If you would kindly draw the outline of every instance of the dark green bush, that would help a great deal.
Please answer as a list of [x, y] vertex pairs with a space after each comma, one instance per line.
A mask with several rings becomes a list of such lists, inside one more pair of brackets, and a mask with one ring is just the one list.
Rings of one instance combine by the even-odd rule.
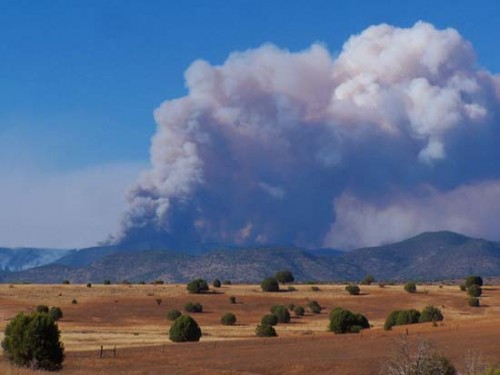
[[229, 299], [230, 303], [232, 304], [236, 304], [236, 297], [234, 296], [230, 296]]
[[293, 275], [291, 271], [286, 270], [284, 271], [280, 271], [275, 274], [275, 278], [278, 282], [283, 284], [292, 282], [295, 280]]
[[104, 285], [110, 285], [111, 283], [111, 281], [109, 280], [104, 280], [103, 284], [104, 282]]
[[480, 297], [482, 294], [482, 290], [481, 286], [474, 284], [467, 288], [467, 292], [469, 296], [474, 297]]
[[276, 315], [272, 314], [266, 314], [268, 315], [264, 315], [261, 319], [261, 325], [266, 325], [273, 326], [277, 324], [278, 324], [278, 318]]
[[415, 282], [411, 281], [404, 284], [404, 290], [409, 293], [415, 293], [417, 291], [417, 287]]
[[224, 280], [223, 283], [225, 285], [230, 285], [233, 283], [229, 280]]
[[367, 275], [361, 280], [360, 284], [363, 285], [371, 285], [374, 281], [375, 283], [375, 278], [371, 275]]
[[293, 312], [294, 312], [296, 316], [304, 316], [305, 312], [305, 309], [301, 306], [295, 306], [293, 310]]
[[233, 325], [236, 323], [237, 319], [234, 313], [225, 313], [221, 318], [220, 322], [224, 325]]
[[91, 288], [92, 286], [92, 284], [91, 283], [87, 283], [86, 286], [87, 288]]
[[289, 303], [287, 307], [287, 309], [291, 312], [294, 310], [295, 306], [295, 304], [293, 303]]
[[465, 284], [466, 289], [473, 285], [482, 286], [483, 286], [483, 281], [482, 277], [475, 275], [471, 275], [467, 277], [464, 284]]
[[419, 319], [419, 323], [428, 322], [433, 322], [442, 321], [444, 318], [442, 313], [440, 309], [434, 306], [430, 305], [428, 305], [423, 309]]
[[367, 319], [364, 315], [360, 314], [355, 314], [348, 310], [341, 308], [337, 308], [332, 311], [330, 315], [330, 319], [329, 330], [337, 334], [351, 333], [358, 332], [362, 329], [369, 328], [369, 323]]
[[359, 295], [360, 291], [360, 290], [359, 286], [355, 285], [347, 285], [345, 288], [346, 291], [351, 295]]
[[212, 284], [214, 288], [220, 288], [221, 286], [221, 281], [219, 279], [215, 279]]
[[290, 322], [290, 318], [291, 320], [290, 314], [288, 310], [285, 306], [279, 305], [275, 305], [270, 308], [271, 313], [277, 316], [279, 324], [280, 323], [286, 323]]
[[314, 301], [310, 301], [307, 306], [311, 312], [315, 314], [319, 314], [320, 313], [322, 308], [321, 307], [319, 303], [317, 301], [313, 300]]
[[413, 324], [418, 323], [421, 315], [418, 311], [414, 309], [408, 310], [396, 310], [391, 312], [387, 318], [383, 328], [386, 330], [390, 330], [394, 326], [400, 325]]
[[472, 307], [479, 307], [480, 305], [480, 303], [479, 298], [475, 297], [469, 297], [468, 301], [468, 305]]
[[297, 288], [293, 287], [295, 286], [289, 285], [287, 288], [287, 289], [289, 292], [293, 292], [297, 291]]
[[71, 304], [76, 304], [79, 302], [75, 299], [72, 299]]
[[201, 313], [203, 310], [203, 308], [201, 304], [200, 303], [196, 303], [188, 302], [185, 306], [185, 310], [186, 312], [197, 313]]
[[43, 313], [48, 313], [49, 311], [49, 307], [45, 305], [38, 305], [36, 308], [36, 312]]
[[460, 290], [462, 291], [466, 291], [466, 285], [463, 283], [459, 285]]
[[176, 309], [171, 309], [173, 310], [169, 310], [166, 315], [168, 320], [173, 321], [174, 321], [183, 314], [178, 310]]
[[65, 280], [61, 283], [65, 285], [69, 285], [70, 283], [70, 281], [69, 280]]
[[271, 277], [264, 279], [261, 284], [261, 287], [262, 291], [267, 292], [278, 292], [279, 290], [279, 286], [278, 282], [275, 278]]
[[61, 369], [64, 358], [64, 347], [60, 340], [60, 332], [57, 325], [51, 317], [46, 313], [35, 312], [28, 315], [21, 313], [16, 316], [5, 328], [5, 336], [2, 345], [4, 352], [4, 356], [12, 363], [18, 366], [28, 367], [35, 369], [49, 370], [53, 371]]
[[48, 313], [51, 318], [55, 321], [57, 321], [63, 318], [63, 314], [62, 310], [58, 307], [51, 307]]
[[277, 334], [273, 326], [267, 325], [258, 325], [256, 328], [256, 335], [259, 337], [275, 337], [278, 335]]
[[171, 341], [176, 342], [199, 341], [201, 334], [201, 330], [199, 326], [195, 320], [188, 315], [182, 315], [176, 319], [170, 328], [169, 333], [169, 337]]
[[320, 290], [321, 289], [317, 286], [311, 286], [311, 291], [315, 292], [319, 292]]
[[194, 294], [198, 294], [203, 293], [209, 290], [209, 287], [206, 281], [202, 279], [197, 279], [193, 280], [187, 284], [187, 288], [188, 292]]

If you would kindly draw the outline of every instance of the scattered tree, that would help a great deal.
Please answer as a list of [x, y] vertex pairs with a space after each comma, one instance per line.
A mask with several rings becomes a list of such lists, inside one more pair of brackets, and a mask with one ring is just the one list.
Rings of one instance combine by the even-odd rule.
[[460, 290], [462, 291], [466, 291], [466, 285], [463, 283], [459, 285]]
[[293, 310], [294, 314], [297, 316], [304, 316], [305, 312], [305, 309], [301, 306], [295, 306]]
[[479, 298], [475, 297], [469, 297], [468, 301], [468, 305], [472, 307], [478, 307], [480, 306], [480, 302]]
[[201, 304], [197, 302], [197, 303], [188, 302], [185, 306], [185, 310], [186, 312], [197, 313], [201, 313], [203, 310], [203, 308]]
[[320, 305], [317, 301], [313, 300], [309, 302], [307, 306], [311, 312], [315, 314], [319, 314], [320, 313], [322, 309]]
[[367, 319], [364, 315], [360, 314], [355, 314], [348, 310], [338, 307], [332, 311], [330, 315], [330, 319], [329, 330], [337, 334], [352, 333], [357, 333], [362, 329], [369, 328], [369, 323]]
[[92, 284], [91, 283], [87, 283], [86, 286], [87, 288], [91, 288], [92, 286]]
[[360, 291], [360, 289], [358, 285], [347, 285], [345, 288], [346, 291], [351, 295], [359, 295]]
[[466, 288], [466, 289], [473, 285], [482, 286], [483, 286], [483, 281], [482, 277], [475, 275], [471, 275], [467, 277], [464, 284]]
[[199, 326], [195, 320], [188, 315], [182, 315], [176, 319], [170, 328], [169, 333], [169, 337], [171, 341], [176, 342], [186, 342], [191, 341], [195, 342], [199, 340], [202, 334]]
[[414, 324], [419, 322], [420, 316], [420, 312], [414, 309], [408, 310], [396, 310], [391, 312], [387, 318], [383, 328], [386, 330], [390, 330], [394, 326], [401, 325]]
[[194, 294], [198, 294], [203, 293], [209, 290], [209, 288], [208, 284], [205, 280], [201, 279], [196, 279], [194, 280], [193, 280], [187, 284], [187, 288], [188, 292]]
[[221, 318], [220, 322], [224, 325], [233, 325], [236, 323], [237, 319], [234, 313], [225, 313]]
[[48, 306], [44, 305], [38, 305], [36, 308], [36, 312], [43, 313], [48, 313], [49, 311], [49, 310]]
[[67, 285], [71, 284], [70, 283], [70, 281], [66, 279], [66, 280], [63, 281], [62, 284]]
[[273, 277], [269, 277], [269, 278], [264, 279], [261, 284], [261, 287], [262, 291], [267, 292], [278, 292], [279, 290], [279, 285], [277, 280]]
[[223, 283], [225, 285], [230, 285], [233, 283], [229, 280], [224, 280]]
[[256, 335], [259, 337], [275, 337], [278, 335], [277, 334], [273, 326], [267, 325], [258, 325], [256, 328]]
[[58, 307], [51, 307], [48, 313], [51, 318], [55, 321], [57, 321], [63, 318], [63, 314], [62, 310]]
[[111, 281], [107, 279], [108, 280], [104, 280], [103, 284], [106, 285], [110, 285], [111, 283]]
[[415, 293], [417, 291], [417, 287], [415, 282], [411, 281], [410, 281], [404, 284], [404, 290], [409, 293]]
[[481, 286], [475, 284], [468, 286], [467, 291], [468, 295], [472, 297], [480, 297], [482, 294], [482, 290]]
[[229, 300], [231, 304], [236, 304], [237, 300], [236, 302], [236, 298], [235, 296], [231, 296], [230, 295]]
[[261, 319], [261, 325], [266, 325], [273, 326], [278, 324], [278, 318], [276, 315], [272, 314], [266, 314], [268, 315], [264, 315]]
[[270, 308], [271, 313], [277, 317], [279, 323], [289, 323], [291, 318], [288, 310], [285, 306], [279, 305], [275, 305]]
[[19, 314], [5, 327], [5, 336], [2, 345], [5, 357], [12, 363], [18, 366], [26, 367], [30, 367], [34, 369], [51, 370], [53, 371], [61, 369], [64, 358], [64, 347], [60, 340], [60, 332], [58, 326], [50, 316], [46, 313], [33, 312], [29, 315]]
[[428, 322], [433, 322], [442, 321], [444, 318], [442, 313], [440, 309], [434, 306], [430, 305], [428, 305], [423, 309], [419, 319], [418, 321], [419, 323]]
[[212, 284], [214, 288], [220, 288], [221, 286], [221, 281], [219, 279], [215, 279]]
[[275, 274], [275, 278], [278, 282], [283, 284], [287, 283], [294, 282], [294, 277], [291, 271], [286, 270], [284, 271], [280, 271]]
[[182, 314], [179, 310], [175, 309], [171, 309], [173, 310], [169, 310], [166, 315], [168, 320], [173, 321], [174, 321], [182, 315]]
[[311, 286], [311, 291], [315, 292], [319, 292], [320, 290], [321, 289], [317, 286]]
[[375, 283], [375, 277], [374, 279], [373, 275], [369, 274], [370, 275], [366, 275], [361, 281], [360, 284], [363, 285], [371, 285], [374, 281]]

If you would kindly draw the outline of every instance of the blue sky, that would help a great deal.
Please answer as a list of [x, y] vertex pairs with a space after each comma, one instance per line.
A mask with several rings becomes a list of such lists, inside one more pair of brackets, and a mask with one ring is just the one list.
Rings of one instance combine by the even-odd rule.
[[[139, 170], [148, 164], [150, 138], [155, 130], [152, 112], [162, 101], [185, 95], [183, 72], [195, 59], [204, 59], [213, 64], [222, 63], [231, 52], [256, 47], [269, 42], [294, 51], [302, 50], [317, 41], [323, 42], [334, 55], [350, 36], [373, 24], [386, 23], [407, 28], [419, 20], [430, 22], [438, 28], [454, 27], [472, 43], [477, 53], [480, 65], [495, 73], [500, 71], [500, 52], [498, 48], [500, 3], [496, 1], [248, 1], [46, 1], [0, 0], [0, 170], [5, 184], [1, 190], [0, 245], [17, 246], [21, 245], [66, 247], [91, 245], [114, 228], [124, 206], [122, 195]], [[65, 209], [56, 203], [66, 191], [69, 195]], [[107, 175], [107, 192], [98, 180]]]

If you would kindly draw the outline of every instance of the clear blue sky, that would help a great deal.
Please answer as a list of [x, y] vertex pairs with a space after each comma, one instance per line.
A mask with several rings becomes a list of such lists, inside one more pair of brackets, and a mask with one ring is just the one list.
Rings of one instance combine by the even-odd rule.
[[[8, 191], [0, 191], [11, 203], [7, 208], [2, 200], [3, 222], [15, 216], [10, 210], [19, 210], [38, 216], [37, 207], [27, 207], [24, 198], [27, 194], [19, 184], [47, 184], [46, 175], [56, 180], [63, 173], [65, 182], [51, 182], [45, 189], [52, 192], [51, 184], [59, 186], [72, 180], [69, 175], [104, 165], [115, 164], [132, 165], [131, 170], [121, 181], [129, 181], [138, 169], [147, 163], [150, 138], [155, 128], [152, 112], [161, 102], [185, 94], [183, 73], [192, 61], [200, 58], [215, 63], [223, 62], [230, 52], [255, 47], [268, 42], [293, 51], [304, 49], [317, 40], [326, 44], [332, 53], [339, 51], [347, 38], [371, 25], [385, 22], [398, 26], [410, 26], [419, 20], [426, 20], [439, 28], [454, 27], [475, 46], [481, 65], [493, 72], [500, 72], [500, 51], [497, 46], [500, 35], [500, 1], [388, 1], [284, 1], [217, 1], [201, 0], [197, 1], [57, 0], [0, 0], [0, 173], [13, 184]], [[41, 245], [73, 245], [71, 241], [45, 241], [42, 235]], [[0, 232], [0, 244], [20, 244], [21, 239], [2, 241]], [[27, 236], [26, 244], [35, 244], [38, 238]], [[34, 199], [44, 199], [40, 192], [32, 192]]]

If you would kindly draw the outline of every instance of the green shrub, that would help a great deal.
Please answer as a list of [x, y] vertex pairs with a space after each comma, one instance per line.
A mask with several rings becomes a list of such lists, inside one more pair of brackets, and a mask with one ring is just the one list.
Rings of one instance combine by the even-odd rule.
[[266, 314], [268, 315], [264, 315], [261, 319], [261, 325], [266, 325], [273, 326], [278, 324], [278, 318], [276, 315], [272, 314]]
[[176, 319], [170, 328], [169, 333], [169, 337], [171, 341], [176, 342], [199, 341], [201, 334], [201, 330], [199, 326], [195, 320], [188, 315], [182, 315]]
[[202, 279], [197, 279], [193, 280], [187, 284], [187, 288], [188, 292], [194, 294], [198, 294], [203, 293], [209, 290], [209, 287], [206, 281]]
[[69, 280], [65, 280], [61, 283], [65, 285], [69, 285], [70, 283], [70, 281]]
[[87, 288], [91, 288], [92, 286], [92, 284], [91, 283], [87, 283], [86, 286]]
[[360, 284], [363, 285], [371, 285], [374, 281], [375, 283], [375, 277], [374, 279], [373, 275], [367, 275], [361, 280]]
[[434, 306], [430, 305], [428, 305], [423, 309], [419, 319], [419, 323], [428, 322], [433, 322], [442, 321], [444, 318], [442, 313], [440, 309]]
[[459, 285], [460, 290], [462, 291], [466, 291], [466, 285], [463, 283]]
[[48, 313], [51, 318], [55, 321], [57, 321], [63, 318], [63, 314], [62, 310], [58, 307], [51, 307]]
[[346, 291], [351, 295], [359, 295], [360, 291], [360, 290], [359, 286], [355, 285], [347, 285], [345, 288]]
[[52, 371], [61, 369], [64, 358], [64, 347], [60, 340], [60, 332], [57, 325], [51, 317], [45, 313], [34, 312], [28, 315], [19, 314], [6, 326], [4, 339], [2, 345], [4, 352], [4, 356], [12, 363], [19, 366]]
[[186, 312], [197, 313], [201, 313], [203, 310], [203, 308], [201, 304], [200, 303], [196, 303], [188, 302], [185, 306], [185, 310]]
[[286, 323], [290, 322], [290, 318], [291, 320], [290, 314], [288, 310], [285, 306], [279, 305], [275, 305], [270, 308], [271, 313], [277, 316], [279, 324], [280, 323]]
[[301, 306], [295, 306], [293, 310], [294, 314], [297, 316], [304, 316], [305, 312], [305, 309]]
[[278, 282], [283, 284], [292, 282], [295, 280], [293, 275], [291, 271], [286, 270], [284, 271], [280, 271], [275, 274], [275, 278]]
[[479, 298], [475, 297], [469, 297], [468, 301], [468, 305], [472, 307], [479, 307], [480, 305], [480, 303]]
[[310, 301], [307, 306], [311, 312], [315, 314], [319, 314], [320, 313], [322, 308], [321, 307], [319, 303], [317, 301], [313, 300], [314, 301]]
[[384, 330], [390, 330], [393, 326], [402, 325], [413, 324], [418, 323], [421, 315], [418, 311], [414, 309], [408, 310], [396, 310], [391, 312], [387, 318], [384, 325]]
[[219, 279], [215, 279], [212, 284], [214, 288], [220, 288], [221, 286], [221, 281]]
[[482, 294], [482, 290], [481, 286], [474, 284], [467, 288], [467, 292], [469, 296], [474, 297], [480, 297]]
[[234, 296], [230, 296], [229, 299], [230, 303], [232, 304], [236, 304], [236, 297]]
[[417, 291], [417, 287], [415, 282], [411, 281], [404, 284], [404, 290], [409, 293], [415, 293]]
[[466, 288], [466, 289], [473, 285], [482, 286], [483, 286], [483, 281], [482, 277], [475, 275], [471, 275], [467, 277], [464, 283]]
[[267, 292], [278, 292], [279, 290], [279, 286], [278, 282], [275, 278], [271, 277], [264, 279], [261, 284], [261, 287], [262, 291]]
[[362, 329], [369, 328], [369, 324], [368, 320], [364, 315], [360, 314], [355, 314], [348, 310], [341, 308], [337, 308], [332, 311], [330, 315], [330, 319], [329, 330], [337, 334], [351, 333], [358, 332]]
[[311, 291], [315, 292], [319, 292], [320, 290], [321, 289], [317, 286], [311, 286]]
[[222, 325], [233, 325], [236, 323], [237, 319], [234, 313], [227, 313], [222, 316], [220, 321]]
[[291, 303], [289, 303], [287, 307], [287, 309], [291, 312], [294, 310], [295, 306], [295, 304]]
[[111, 283], [111, 281], [109, 280], [104, 280], [103, 284], [104, 282], [104, 285], [110, 285]]
[[229, 280], [224, 280], [223, 283], [225, 285], [230, 285], [233, 283]]
[[49, 311], [49, 307], [45, 305], [39, 305], [37, 306], [35, 311], [41, 313], [48, 313]]
[[178, 310], [176, 309], [168, 310], [166, 315], [168, 320], [173, 321], [174, 321], [183, 314]]
[[76, 304], [79, 302], [75, 299], [72, 299], [71, 304]]
[[287, 287], [287, 290], [290, 292], [294, 292], [298, 290], [294, 287], [295, 286], [290, 285]]
[[256, 335], [259, 337], [275, 337], [278, 335], [277, 334], [273, 326], [267, 325], [258, 325], [256, 328]]

